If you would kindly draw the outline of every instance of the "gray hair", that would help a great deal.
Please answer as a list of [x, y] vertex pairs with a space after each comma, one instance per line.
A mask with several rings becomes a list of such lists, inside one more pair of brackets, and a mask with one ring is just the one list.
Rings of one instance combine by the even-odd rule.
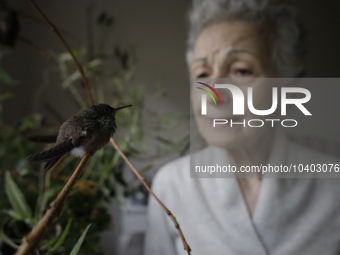
[[273, 45], [271, 53], [272, 59], [277, 68], [279, 77], [296, 77], [301, 76], [304, 70], [305, 44], [305, 30], [298, 18], [297, 11], [291, 4], [285, 0], [193, 0], [192, 8], [189, 13], [189, 31], [187, 45], [187, 52], [186, 56], [188, 67], [191, 64], [193, 56], [193, 48], [196, 38], [203, 29], [209, 25], [220, 20], [233, 20], [237, 19], [249, 21], [259, 25], [273, 40]]

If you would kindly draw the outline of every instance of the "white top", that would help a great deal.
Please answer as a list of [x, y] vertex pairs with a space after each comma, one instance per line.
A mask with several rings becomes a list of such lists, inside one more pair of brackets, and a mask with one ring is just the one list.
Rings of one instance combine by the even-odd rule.
[[[152, 189], [174, 215], [179, 223], [186, 239], [192, 250], [192, 255], [205, 255], [209, 254], [220, 255], [305, 255], [340, 255], [340, 179], [305, 179], [263, 178], [260, 193], [252, 219], [249, 214], [236, 179], [232, 178], [190, 178], [190, 156], [185, 156], [162, 167], [153, 180]], [[151, 196], [148, 211], [148, 225], [149, 229], [146, 236], [145, 255], [164, 255], [187, 254], [183, 247], [182, 242], [172, 222], [159, 205]], [[339, 160], [294, 144], [288, 141], [283, 135], [275, 138], [273, 150], [269, 162], [275, 162], [305, 164], [319, 160], [323, 162], [339, 163]], [[217, 147], [209, 147], [195, 154], [207, 160], [211, 159], [211, 153]]]

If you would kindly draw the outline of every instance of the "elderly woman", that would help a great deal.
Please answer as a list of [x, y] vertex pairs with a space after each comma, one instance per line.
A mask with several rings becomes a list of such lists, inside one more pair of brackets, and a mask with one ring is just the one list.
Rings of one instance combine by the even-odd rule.
[[[283, 255], [292, 254], [318, 255], [323, 254], [340, 254], [340, 214], [338, 210], [340, 203], [340, 187], [338, 179], [264, 178], [257, 176], [253, 178], [190, 178], [190, 160], [196, 159], [198, 163], [214, 164], [214, 154], [224, 155], [225, 162], [239, 167], [243, 165], [278, 164], [307, 164], [313, 162], [326, 162], [339, 163], [338, 160], [291, 143], [282, 132], [277, 132], [275, 128], [252, 129], [248, 127], [232, 129], [228, 127], [213, 129], [211, 119], [201, 114], [201, 91], [192, 87], [192, 106], [199, 132], [209, 146], [195, 153], [169, 163], [158, 172], [153, 181], [153, 190], [176, 217], [192, 250], [194, 255], [221, 254]], [[286, 77], [300, 77], [303, 71], [304, 36], [296, 17], [295, 9], [285, 1], [275, 0], [195, 0], [190, 15], [190, 24], [187, 59], [192, 80], [199, 78], [210, 79], [228, 78], [235, 79]], [[185, 254], [182, 243], [172, 222], [153, 198], [149, 200], [149, 230], [146, 238], [145, 255]], [[270, 109], [272, 85], [253, 85], [254, 94], [258, 95], [254, 103], [265, 109]], [[229, 117], [232, 103], [229, 93], [219, 90], [223, 107], [216, 107], [209, 101], [209, 109], [216, 118]], [[249, 111], [243, 116], [247, 120], [253, 117]]]

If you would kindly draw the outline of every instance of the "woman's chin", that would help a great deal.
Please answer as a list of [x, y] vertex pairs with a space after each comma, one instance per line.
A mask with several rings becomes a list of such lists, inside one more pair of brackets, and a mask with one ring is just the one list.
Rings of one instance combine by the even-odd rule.
[[202, 122], [198, 127], [200, 133], [206, 142], [207, 143], [214, 146], [226, 148], [231, 147], [233, 147], [237, 145], [245, 134], [242, 132], [242, 128], [226, 126], [218, 127], [213, 127], [205, 122]]

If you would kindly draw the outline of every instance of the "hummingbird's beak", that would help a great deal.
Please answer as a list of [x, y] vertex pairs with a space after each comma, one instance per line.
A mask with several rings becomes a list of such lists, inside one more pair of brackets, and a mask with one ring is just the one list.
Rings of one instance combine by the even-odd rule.
[[118, 111], [131, 106], [133, 105], [128, 105], [126, 106], [125, 106], [113, 109], [116, 111]]

